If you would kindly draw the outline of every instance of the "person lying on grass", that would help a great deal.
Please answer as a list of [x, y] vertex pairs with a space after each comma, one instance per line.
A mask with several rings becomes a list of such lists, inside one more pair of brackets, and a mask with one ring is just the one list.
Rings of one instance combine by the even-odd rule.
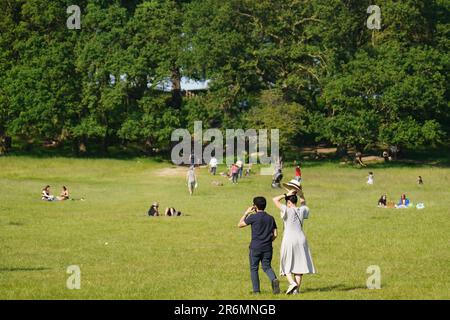
[[165, 212], [165, 216], [173, 217], [180, 216], [182, 215], [181, 211], [177, 211], [175, 208], [171, 207], [170, 208], [166, 208]]

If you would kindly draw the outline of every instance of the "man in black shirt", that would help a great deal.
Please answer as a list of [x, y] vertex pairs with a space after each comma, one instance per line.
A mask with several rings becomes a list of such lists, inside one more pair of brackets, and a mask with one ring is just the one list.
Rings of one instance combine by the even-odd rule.
[[266, 204], [266, 199], [263, 197], [255, 197], [253, 200], [253, 206], [248, 209], [239, 221], [238, 227], [242, 228], [251, 225], [251, 229], [252, 239], [250, 245], [250, 250], [249, 254], [251, 278], [254, 293], [260, 293], [260, 284], [258, 272], [259, 267], [259, 263], [261, 263], [262, 268], [269, 278], [272, 285], [272, 290], [274, 294], [280, 293], [279, 282], [271, 266], [271, 263], [273, 251], [272, 243], [277, 236], [277, 226], [274, 218], [265, 212]]

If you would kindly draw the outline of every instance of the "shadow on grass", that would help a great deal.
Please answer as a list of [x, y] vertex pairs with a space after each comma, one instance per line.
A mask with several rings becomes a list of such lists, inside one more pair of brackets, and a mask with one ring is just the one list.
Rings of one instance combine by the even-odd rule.
[[1, 268], [0, 266], [0, 273], [3, 272], [20, 272], [37, 271], [43, 271], [50, 270], [50, 268], [43, 267], [39, 267], [21, 268], [16, 268], [12, 267], [6, 268]]
[[25, 224], [26, 223], [15, 221], [11, 221], [10, 220], [9, 225], [14, 226], [24, 226]]
[[310, 288], [302, 290], [303, 293], [316, 292], [328, 292], [335, 291], [342, 292], [355, 290], [362, 289], [367, 289], [367, 287], [365, 286], [349, 286], [342, 284], [338, 284], [336, 285], [323, 287], [315, 288]]

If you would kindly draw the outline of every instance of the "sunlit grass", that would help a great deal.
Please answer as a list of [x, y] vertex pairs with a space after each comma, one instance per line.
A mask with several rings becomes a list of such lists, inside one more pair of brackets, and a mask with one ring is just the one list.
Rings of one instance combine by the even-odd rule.
[[[200, 169], [199, 188], [193, 197], [188, 195], [184, 173], [162, 176], [156, 173], [172, 165], [144, 159], [126, 160], [83, 160], [58, 158], [36, 159], [25, 157], [0, 157], [0, 299], [252, 299], [248, 260], [249, 229], [239, 230], [236, 225], [242, 213], [256, 195], [264, 195], [269, 199], [282, 191], [270, 189], [270, 177], [253, 175], [234, 186], [221, 176], [211, 177], [205, 169]], [[272, 296], [266, 276], [260, 271], [263, 293], [259, 299], [450, 299], [450, 214], [449, 205], [450, 169], [426, 167], [374, 169], [375, 185], [369, 186], [365, 184], [368, 169], [361, 170], [332, 164], [317, 166], [305, 166], [303, 170], [305, 194], [311, 209], [310, 219], [306, 221], [305, 230], [318, 274], [305, 276], [301, 296]], [[384, 191], [395, 202], [404, 191], [414, 203], [425, 202], [426, 209], [377, 209], [376, 202]], [[87, 200], [49, 203], [40, 201], [40, 190], [46, 184], [51, 184], [56, 195], [63, 184], [69, 186], [73, 198], [83, 197]], [[150, 218], [145, 214], [152, 201], [160, 201], [161, 207], [174, 206], [186, 215], [180, 218]], [[371, 265], [381, 266], [382, 290], [367, 290], [366, 285], [366, 268]], [[79, 265], [81, 269], [81, 290], [68, 290], [66, 268], [70, 265]], [[275, 242], [273, 267], [278, 273], [281, 236]], [[270, 202], [267, 211], [275, 216], [281, 232], [282, 223], [274, 206]], [[415, 184], [417, 175], [424, 177], [425, 185], [420, 187]], [[211, 186], [212, 179], [222, 181], [223, 187]], [[285, 169], [285, 178], [293, 174], [293, 169]], [[282, 279], [282, 290], [287, 283]]]

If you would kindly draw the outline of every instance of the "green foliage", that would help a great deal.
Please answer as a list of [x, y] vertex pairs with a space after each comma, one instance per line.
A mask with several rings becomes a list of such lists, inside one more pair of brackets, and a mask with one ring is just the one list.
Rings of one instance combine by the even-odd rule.
[[272, 129], [279, 129], [279, 137], [280, 147], [286, 149], [295, 144], [297, 137], [303, 133], [306, 114], [304, 107], [296, 103], [292, 102], [289, 103], [284, 100], [281, 92], [274, 90], [268, 90], [262, 92], [260, 99], [257, 102], [257, 106], [250, 109], [246, 116], [247, 127], [250, 128], [271, 130]]
[[[382, 11], [382, 30], [369, 30], [365, 25], [370, 1], [306, 0], [259, 0], [220, 0], [162, 1], [153, 0], [115, 1], [86, 0], [77, 2], [82, 11], [81, 30], [67, 30], [66, 25], [68, 0], [46, 1], [42, 0], [22, 1], [16, 0], [0, 2], [0, 135], [14, 135], [33, 140], [47, 139], [79, 145], [102, 144], [105, 152], [109, 145], [134, 143], [146, 150], [170, 148], [170, 130], [179, 127], [191, 127], [194, 121], [204, 121], [204, 128], [280, 128], [283, 144], [294, 146], [299, 143], [326, 142], [343, 147], [354, 146], [360, 149], [376, 144], [393, 144], [413, 148], [447, 141], [450, 133], [449, 77], [450, 71], [449, 39], [450, 29], [448, 19], [450, 8], [448, 1], [438, 0], [378, 1]], [[178, 87], [182, 76], [209, 81], [209, 91], [183, 99]], [[160, 89], [163, 83], [173, 85], [167, 92]]]

